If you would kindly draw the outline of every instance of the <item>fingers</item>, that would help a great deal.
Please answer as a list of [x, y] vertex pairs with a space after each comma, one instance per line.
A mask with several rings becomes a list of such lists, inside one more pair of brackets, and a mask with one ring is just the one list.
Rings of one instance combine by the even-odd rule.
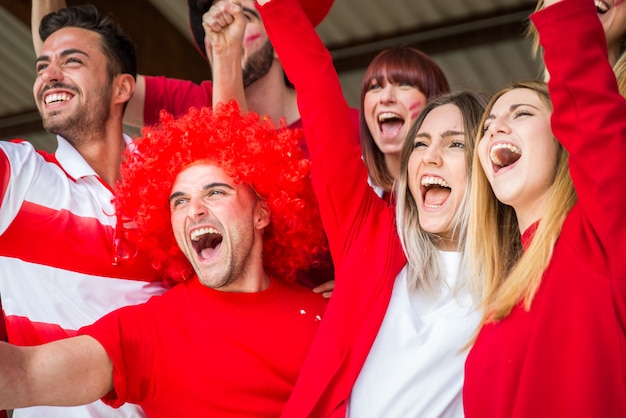
[[242, 8], [238, 1], [232, 0], [224, 0], [216, 3], [203, 15], [203, 25], [206, 31], [220, 32], [235, 22], [237, 18], [242, 18]]
[[318, 286], [313, 289], [312, 289], [314, 293], [321, 293], [324, 298], [330, 298], [333, 292], [335, 286], [335, 282], [336, 281], [332, 280]]

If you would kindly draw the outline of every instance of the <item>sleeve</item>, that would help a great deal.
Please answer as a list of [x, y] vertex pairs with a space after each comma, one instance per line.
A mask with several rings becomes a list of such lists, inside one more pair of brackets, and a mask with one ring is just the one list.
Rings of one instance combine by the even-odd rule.
[[45, 172], [42, 168], [46, 163], [37, 153], [31, 144], [25, 141], [19, 140], [14, 141], [0, 141], [0, 234], [3, 234], [16, 217], [26, 198], [30, 189], [30, 185], [36, 183], [38, 173]]
[[312, 160], [312, 179], [319, 204], [322, 219], [335, 264], [340, 265], [344, 253], [350, 246], [350, 240], [359, 229], [375, 205], [386, 208], [384, 202], [377, 197], [367, 182], [367, 170], [362, 160], [358, 134], [354, 126], [350, 109], [345, 100], [331, 57], [301, 8], [297, 0], [273, 0], [263, 6], [257, 4], [270, 40], [288, 77], [296, 89], [300, 114], [303, 122], [304, 133]]
[[159, 76], [145, 76], [144, 125], [153, 125], [159, 121], [159, 114], [161, 110], [165, 110], [176, 117], [184, 115], [190, 107], [208, 107], [212, 106], [212, 96], [213, 90], [211, 81], [204, 81], [199, 85], [189, 81], [170, 78]]
[[155, 372], [152, 367], [155, 363], [154, 342], [154, 328], [150, 322], [146, 320], [146, 311], [149, 306], [148, 303], [120, 308], [106, 315], [91, 325], [79, 329], [78, 334], [91, 336], [103, 346], [113, 364], [113, 390], [103, 397], [102, 401], [113, 407], [117, 408], [127, 402], [142, 404], [146, 402], [154, 391], [150, 388], [154, 383]]
[[597, 268], [608, 269], [600, 272], [612, 278], [626, 278], [626, 258], [623, 251], [626, 246], [626, 223], [623, 216], [626, 198], [623, 188], [623, 173], [626, 166], [626, 101], [619, 93], [615, 75], [609, 63], [605, 37], [592, 0], [565, 0], [536, 13], [531, 17], [540, 35], [540, 40], [544, 49], [546, 66], [550, 74], [549, 89], [553, 105], [552, 126], [554, 135], [570, 153], [570, 172], [575, 186], [582, 215], [581, 222], [585, 241], [592, 243], [587, 248], [601, 248], [598, 253], [586, 253], [581, 255], [594, 260]]

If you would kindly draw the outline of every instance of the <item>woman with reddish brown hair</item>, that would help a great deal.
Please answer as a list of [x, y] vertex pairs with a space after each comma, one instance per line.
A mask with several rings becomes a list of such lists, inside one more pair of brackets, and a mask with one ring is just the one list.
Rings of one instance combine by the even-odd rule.
[[360, 127], [363, 158], [368, 170], [370, 183], [378, 194], [389, 202], [394, 184], [400, 170], [400, 151], [410, 128], [419, 115], [429, 99], [449, 91], [449, 85], [444, 73], [434, 60], [415, 48], [407, 46], [398, 46], [380, 52], [372, 61], [365, 72], [362, 83], [360, 106]]

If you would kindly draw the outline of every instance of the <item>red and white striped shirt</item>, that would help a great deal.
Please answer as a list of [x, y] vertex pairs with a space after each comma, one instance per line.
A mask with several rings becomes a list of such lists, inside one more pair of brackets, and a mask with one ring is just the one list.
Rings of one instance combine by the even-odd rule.
[[[130, 256], [120, 258], [114, 264], [115, 238], [123, 237], [116, 229], [117, 220], [112, 202], [113, 192], [95, 173], [74, 147], [58, 136], [58, 149], [54, 155], [36, 151], [27, 141], [0, 142], [0, 295], [4, 312], [9, 342], [20, 345], [33, 345], [75, 335], [78, 328], [92, 323], [109, 312], [123, 306], [137, 304], [165, 291], [147, 259], [134, 251], [131, 244], [123, 239], [117, 249], [124, 251]], [[138, 407], [128, 404], [116, 411], [99, 401], [86, 407], [66, 408], [27, 408], [15, 411], [14, 417], [131, 417], [143, 416]]]

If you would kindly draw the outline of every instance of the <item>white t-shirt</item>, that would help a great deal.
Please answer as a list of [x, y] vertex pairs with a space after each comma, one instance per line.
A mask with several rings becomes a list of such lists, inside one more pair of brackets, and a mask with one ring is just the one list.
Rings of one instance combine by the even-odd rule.
[[462, 392], [465, 360], [468, 350], [461, 351], [471, 337], [480, 319], [479, 313], [473, 309], [471, 297], [466, 291], [455, 292], [461, 253], [440, 251], [447, 273], [447, 285], [436, 298], [428, 297], [420, 292], [409, 292], [405, 267], [396, 278], [390, 302], [379, 332], [351, 393], [348, 408], [348, 416], [352, 418], [377, 417], [463, 417]]

